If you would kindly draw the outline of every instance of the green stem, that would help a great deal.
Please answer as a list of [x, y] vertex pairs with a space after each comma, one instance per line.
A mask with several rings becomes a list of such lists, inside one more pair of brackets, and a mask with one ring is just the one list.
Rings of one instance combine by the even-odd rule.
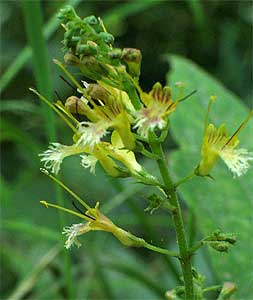
[[178, 257], [178, 253], [173, 251], [170, 251], [166, 249], [158, 247], [148, 243], [146, 243], [146, 245], [144, 247], [155, 252], [156, 252], [170, 256], [174, 257]]
[[195, 172], [194, 171], [192, 172], [188, 175], [183, 178], [176, 183], [175, 183], [174, 187], [175, 185], [175, 189], [176, 188], [183, 183], [184, 183], [190, 180], [195, 176]]
[[208, 287], [204, 289], [203, 288], [203, 293], [205, 293], [213, 291], [219, 291], [223, 288], [222, 287], [221, 285], [216, 285], [214, 286]]
[[164, 188], [167, 195], [167, 198], [170, 204], [176, 208], [172, 212], [172, 216], [174, 223], [176, 232], [176, 236], [178, 244], [180, 256], [180, 261], [183, 274], [185, 289], [185, 300], [194, 300], [193, 280], [192, 273], [191, 258], [189, 254], [185, 231], [183, 221], [181, 208], [179, 203], [174, 185], [170, 177], [167, 167], [165, 156], [160, 143], [154, 142], [150, 142], [152, 152], [160, 156], [160, 158], [157, 162], [160, 172], [164, 182], [165, 188]]
[[142, 106], [138, 95], [136, 91], [135, 87], [132, 86], [128, 88], [127, 92], [132, 103], [135, 109], [140, 110]]

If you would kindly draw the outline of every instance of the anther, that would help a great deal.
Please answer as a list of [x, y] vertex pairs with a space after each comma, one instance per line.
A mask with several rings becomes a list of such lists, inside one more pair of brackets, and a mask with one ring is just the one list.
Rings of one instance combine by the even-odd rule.
[[73, 205], [75, 209], [83, 215], [95, 221], [96, 219], [93, 217], [92, 217], [85, 213], [80, 210], [77, 206], [74, 201], [72, 201], [72, 205]]

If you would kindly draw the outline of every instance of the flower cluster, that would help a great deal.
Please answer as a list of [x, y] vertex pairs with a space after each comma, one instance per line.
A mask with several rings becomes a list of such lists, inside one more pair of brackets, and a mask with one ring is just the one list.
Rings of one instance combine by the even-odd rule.
[[[59, 16], [66, 31], [64, 37], [65, 63], [77, 66], [87, 79], [97, 82], [79, 84], [67, 70], [62, 63], [55, 61], [58, 66], [65, 72], [71, 82], [75, 84], [79, 97], [71, 95], [63, 105], [59, 100], [54, 106], [55, 111], [64, 119], [74, 132], [72, 145], [63, 145], [59, 143], [52, 143], [44, 153], [40, 154], [41, 160], [46, 168], [58, 175], [63, 159], [72, 155], [80, 155], [83, 168], [89, 168], [91, 172], [95, 174], [95, 167], [98, 162], [110, 176], [117, 177], [133, 176], [145, 184], [155, 183], [156, 179], [145, 171], [141, 165], [136, 161], [135, 153], [139, 151], [139, 139], [149, 139], [150, 132], [163, 131], [168, 124], [168, 115], [174, 111], [179, 101], [172, 99], [170, 87], [163, 87], [157, 82], [149, 93], [144, 93], [138, 83], [141, 61], [141, 53], [138, 49], [127, 48], [123, 49], [113, 48], [113, 36], [106, 32], [103, 22], [93, 16], [82, 19], [78, 17], [72, 8], [67, 7], [60, 12]], [[42, 96], [37, 93], [41, 99], [45, 100]]]
[[[71, 82], [75, 84], [80, 97], [73, 95], [68, 98], [64, 105], [59, 101], [53, 107], [60, 116], [64, 119], [74, 132], [72, 145], [63, 145], [59, 143], [52, 143], [46, 151], [40, 155], [41, 161], [45, 163], [45, 167], [56, 174], [59, 172], [63, 159], [72, 155], [80, 155], [83, 168], [89, 168], [93, 174], [98, 162], [110, 176], [117, 177], [133, 176], [145, 184], [155, 183], [156, 179], [147, 173], [137, 161], [135, 155], [140, 149], [140, 140], [149, 141], [151, 133], [163, 132], [168, 127], [169, 116], [176, 108], [182, 99], [173, 99], [170, 88], [157, 82], [149, 93], [143, 92], [138, 82], [141, 62], [141, 54], [139, 50], [130, 48], [120, 49], [113, 47], [113, 36], [107, 32], [101, 20], [93, 16], [82, 19], [76, 15], [72, 7], [67, 7], [60, 12], [59, 17], [63, 24], [65, 31], [64, 39], [65, 63], [77, 66], [87, 79], [97, 81], [89, 84], [85, 80], [81, 86], [60, 62], [56, 61], [57, 65], [65, 72]], [[249, 162], [253, 159], [251, 154], [245, 149], [235, 149], [239, 142], [237, 136], [242, 127], [233, 135], [229, 137], [224, 125], [217, 129], [213, 124], [206, 123], [202, 151], [202, 159], [194, 174], [207, 176], [219, 157], [226, 163], [235, 176], [239, 176], [245, 173], [249, 167]], [[243, 124], [252, 116], [251, 112]]]
[[[157, 186], [164, 191], [164, 186], [153, 176], [148, 173], [136, 159], [136, 154], [139, 152], [159, 160], [158, 155], [149, 152], [146, 147], [154, 142], [158, 143], [159, 139], [167, 134], [170, 114], [174, 112], [178, 104], [192, 94], [184, 97], [173, 98], [170, 88], [159, 83], [154, 84], [153, 88], [147, 93], [142, 90], [138, 82], [140, 73], [141, 61], [141, 50], [131, 48], [119, 49], [113, 47], [114, 37], [107, 32], [102, 21], [93, 16], [82, 19], [77, 16], [73, 8], [67, 7], [58, 14], [65, 32], [63, 44], [65, 53], [64, 59], [66, 65], [75, 65], [90, 83], [83, 81], [81, 85], [69, 72], [61, 62], [55, 60], [56, 63], [66, 75], [71, 83], [75, 85], [76, 93], [67, 98], [64, 105], [60, 100], [53, 104], [37, 92], [31, 89], [59, 115], [73, 131], [73, 143], [69, 145], [64, 145], [57, 142], [51, 143], [46, 151], [39, 155], [46, 169], [57, 175], [65, 158], [74, 155], [80, 155], [81, 166], [95, 174], [96, 166], [98, 162], [107, 174], [113, 177], [132, 177], [144, 184]], [[208, 124], [208, 116], [211, 105], [216, 97], [211, 97], [207, 115], [201, 152], [201, 160], [193, 175], [204, 176], [210, 176], [210, 172], [219, 157], [226, 163], [235, 176], [239, 176], [245, 173], [249, 167], [249, 162], [253, 160], [253, 155], [245, 149], [235, 149], [239, 143], [238, 135], [252, 115], [252, 110], [247, 117], [233, 135], [229, 136], [224, 125], [217, 128], [212, 124]], [[133, 241], [128, 233], [118, 228], [107, 218], [99, 212], [98, 207], [93, 209], [88, 208], [87, 212], [82, 214], [73, 213], [85, 219], [87, 223], [75, 224], [64, 229], [63, 233], [67, 235], [66, 248], [70, 248], [73, 243], [78, 245], [77, 236], [92, 230], [101, 230], [110, 232], [120, 240], [123, 244], [130, 245]], [[43, 202], [47, 206], [57, 206]], [[211, 245], [216, 245], [216, 241]], [[177, 86], [182, 87], [181, 83]]]

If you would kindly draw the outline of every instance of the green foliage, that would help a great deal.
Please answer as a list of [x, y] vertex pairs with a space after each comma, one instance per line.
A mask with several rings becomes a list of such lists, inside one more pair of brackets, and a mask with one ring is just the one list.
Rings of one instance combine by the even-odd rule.
[[[199, 178], [195, 178], [179, 187], [179, 192], [196, 217], [197, 226], [202, 230], [200, 234], [207, 235], [218, 227], [223, 231], [235, 232], [238, 240], [236, 248], [231, 249], [228, 254], [222, 254], [209, 250], [215, 272], [220, 279], [224, 281], [234, 280], [238, 287], [238, 297], [245, 299], [251, 299], [252, 289], [251, 281], [253, 268], [252, 253], [252, 242], [250, 238], [252, 229], [251, 186], [253, 179], [252, 171], [240, 178], [235, 180], [230, 175], [224, 164], [220, 161], [211, 174], [215, 180]], [[177, 113], [171, 117], [171, 128], [173, 136], [179, 147], [170, 158], [175, 176], [179, 178], [186, 175], [198, 162], [200, 154], [204, 122], [209, 96], [213, 94], [217, 95], [217, 100], [213, 107], [210, 118], [213, 123], [218, 125], [224, 122], [228, 125], [231, 132], [237, 128], [248, 113], [246, 108], [237, 96], [228, 90], [208, 74], [192, 62], [179, 56], [170, 56], [169, 60], [172, 66], [172, 72], [168, 75], [170, 85], [180, 80], [184, 82], [187, 91], [197, 88], [198, 92], [178, 108]], [[253, 149], [253, 141], [247, 137], [252, 136], [253, 121], [251, 120], [239, 136], [240, 141], [243, 148]]]

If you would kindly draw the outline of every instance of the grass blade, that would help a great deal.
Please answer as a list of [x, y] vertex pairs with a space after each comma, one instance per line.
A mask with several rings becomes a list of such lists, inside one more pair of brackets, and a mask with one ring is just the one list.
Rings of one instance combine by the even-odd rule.
[[[15, 77], [18, 73], [24, 66], [32, 55], [32, 51], [30, 47], [26, 46], [20, 53], [13, 62], [7, 69], [0, 79], [0, 92], [1, 94], [8, 85]], [[53, 35], [53, 34], [57, 29], [59, 26], [59, 21], [56, 16], [56, 14], [54, 14], [44, 27], [43, 33], [46, 41], [47, 40]], [[81, 1], [82, 0], [69, 0], [61, 7], [63, 7], [68, 4], [73, 6], [74, 7], [78, 5]]]
[[[43, 36], [42, 28], [43, 26], [42, 14], [40, 1], [27, 1], [23, 0], [22, 4], [27, 35], [28, 40], [32, 49], [35, 79], [39, 90], [45, 97], [50, 99], [52, 95], [52, 87], [51, 83], [49, 66], [48, 62], [49, 62], [46, 42]], [[42, 103], [43, 110], [42, 112], [46, 128], [49, 142], [56, 139], [56, 132], [55, 128], [53, 111], [46, 105]], [[64, 250], [64, 275], [68, 292], [68, 296], [70, 299], [73, 298], [73, 292], [72, 285], [73, 281], [71, 277], [70, 260], [69, 254]], [[63, 205], [62, 195], [60, 189], [56, 186], [56, 194], [57, 204], [61, 206]], [[63, 213], [59, 211], [59, 217], [60, 223], [61, 229], [65, 223], [65, 218]]]
[[35, 267], [30, 273], [18, 286], [9, 297], [8, 299], [11, 300], [16, 300], [23, 299], [23, 296], [29, 292], [35, 284], [39, 276], [43, 271], [54, 259], [59, 253], [61, 251], [61, 247], [58, 245], [56, 245], [47, 252], [41, 259]]

